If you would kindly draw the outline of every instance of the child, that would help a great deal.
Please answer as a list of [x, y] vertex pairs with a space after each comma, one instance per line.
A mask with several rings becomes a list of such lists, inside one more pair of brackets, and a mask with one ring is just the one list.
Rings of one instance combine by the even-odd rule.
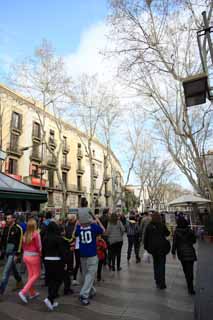
[[104, 263], [106, 255], [107, 244], [106, 243], [102, 237], [101, 235], [98, 235], [96, 239], [97, 250], [98, 260], [98, 264], [97, 277], [97, 281], [101, 281], [101, 275], [102, 267]]

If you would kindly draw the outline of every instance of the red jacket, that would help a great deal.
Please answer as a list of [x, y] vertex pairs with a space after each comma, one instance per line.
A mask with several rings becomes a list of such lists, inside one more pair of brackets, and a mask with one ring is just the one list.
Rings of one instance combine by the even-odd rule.
[[97, 251], [98, 259], [102, 261], [103, 260], [105, 259], [107, 246], [106, 242], [102, 239], [100, 239], [96, 241], [97, 249]]

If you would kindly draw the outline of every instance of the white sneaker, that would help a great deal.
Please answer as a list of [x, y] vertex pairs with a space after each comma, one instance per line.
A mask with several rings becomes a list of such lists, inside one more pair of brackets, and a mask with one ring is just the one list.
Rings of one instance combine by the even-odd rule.
[[34, 295], [30, 295], [29, 298], [29, 300], [31, 300], [38, 297], [39, 295], [40, 297], [40, 293], [39, 292], [35, 292], [35, 294]]
[[81, 284], [76, 280], [73, 280], [72, 283], [73, 286], [77, 286]]
[[26, 304], [28, 303], [28, 301], [25, 295], [20, 291], [18, 294], [18, 295], [22, 301], [23, 302]]
[[47, 297], [44, 301], [45, 304], [50, 311], [53, 311], [53, 306], [49, 299]]
[[55, 308], [59, 306], [59, 303], [58, 302], [54, 302], [52, 306], [54, 307], [52, 308]]

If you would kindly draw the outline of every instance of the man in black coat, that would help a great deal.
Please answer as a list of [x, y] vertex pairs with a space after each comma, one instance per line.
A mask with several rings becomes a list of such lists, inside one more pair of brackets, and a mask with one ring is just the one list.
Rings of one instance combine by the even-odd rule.
[[177, 220], [177, 225], [173, 238], [172, 253], [175, 259], [176, 253], [177, 252], [178, 259], [180, 260], [182, 265], [186, 280], [189, 294], [195, 294], [195, 292], [193, 282], [194, 277], [193, 274], [193, 269], [194, 263], [197, 259], [195, 250], [193, 246], [193, 245], [196, 241], [196, 238], [194, 233], [190, 228], [188, 224], [188, 223], [184, 217], [178, 217]]

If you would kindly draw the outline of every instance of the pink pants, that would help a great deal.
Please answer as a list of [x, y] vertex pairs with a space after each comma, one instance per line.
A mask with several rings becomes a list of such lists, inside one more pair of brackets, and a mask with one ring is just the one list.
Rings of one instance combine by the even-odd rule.
[[35, 294], [35, 290], [33, 287], [35, 283], [38, 279], [40, 277], [41, 271], [41, 261], [40, 256], [24, 256], [24, 258], [23, 259], [26, 265], [28, 273], [28, 280], [23, 289], [22, 288], [22, 292], [25, 296], [29, 291], [30, 295], [34, 295]]

